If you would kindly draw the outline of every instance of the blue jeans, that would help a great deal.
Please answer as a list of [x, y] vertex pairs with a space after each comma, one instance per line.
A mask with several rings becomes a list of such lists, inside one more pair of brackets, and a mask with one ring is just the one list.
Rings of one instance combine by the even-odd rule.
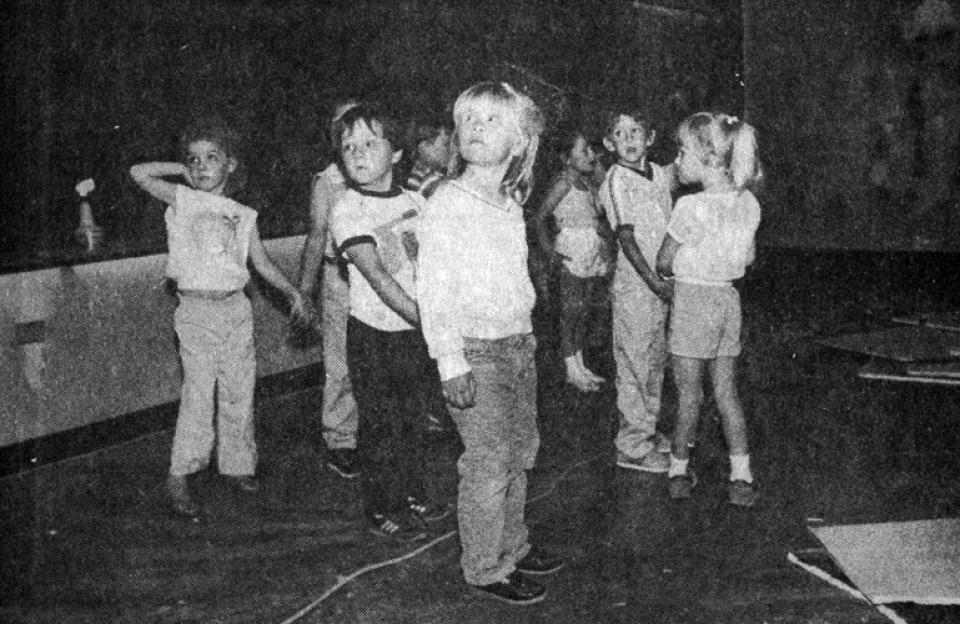
[[460, 539], [463, 551], [461, 563], [466, 582], [473, 585], [483, 585], [504, 580], [515, 568], [515, 563], [529, 552], [528, 533], [524, 518], [527, 484], [526, 471], [533, 468], [539, 444], [536, 416], [537, 377], [535, 363], [536, 341], [531, 334], [492, 340], [465, 338], [465, 355], [477, 382], [476, 405], [466, 409], [451, 408], [452, 416], [465, 449], [458, 461], [458, 518]]

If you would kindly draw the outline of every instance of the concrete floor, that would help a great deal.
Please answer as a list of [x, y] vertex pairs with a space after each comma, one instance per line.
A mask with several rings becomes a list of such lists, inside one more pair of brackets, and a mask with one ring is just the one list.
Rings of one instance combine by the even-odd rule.
[[[198, 523], [174, 518], [165, 507], [162, 484], [169, 453], [170, 431], [0, 481], [0, 583], [0, 621], [23, 623], [102, 622], [304, 622], [469, 624], [474, 622], [773, 623], [843, 624], [887, 622], [877, 611], [788, 563], [787, 552], [819, 547], [805, 527], [814, 518], [830, 524], [960, 516], [960, 392], [909, 388], [857, 380], [858, 357], [817, 348], [812, 338], [864, 327], [873, 322], [823, 292], [811, 302], [808, 290], [773, 290], [774, 278], [752, 282], [745, 290], [746, 348], [741, 364], [741, 382], [762, 498], [754, 510], [733, 509], [725, 503], [725, 452], [713, 408], [705, 409], [694, 461], [701, 482], [690, 501], [679, 505], [667, 501], [665, 478], [615, 469], [611, 442], [616, 418], [612, 388], [586, 397], [563, 385], [548, 329], [541, 332], [541, 453], [532, 476], [528, 516], [534, 540], [568, 558], [568, 567], [547, 581], [550, 595], [539, 605], [517, 609], [473, 595], [463, 584], [458, 567], [459, 550], [452, 518], [435, 531], [436, 544], [410, 559], [357, 576], [294, 620], [294, 616], [355, 571], [413, 550], [386, 544], [368, 532], [361, 517], [357, 486], [325, 470], [315, 422], [320, 402], [319, 389], [302, 390], [257, 405], [263, 492], [250, 498], [234, 493], [214, 474], [201, 474], [194, 484], [206, 510]], [[431, 481], [438, 497], [454, 498], [457, 439], [438, 436], [431, 443]], [[594, 365], [610, 376], [609, 355], [599, 346], [593, 354]], [[539, 328], [550, 327], [550, 315], [541, 315]]]

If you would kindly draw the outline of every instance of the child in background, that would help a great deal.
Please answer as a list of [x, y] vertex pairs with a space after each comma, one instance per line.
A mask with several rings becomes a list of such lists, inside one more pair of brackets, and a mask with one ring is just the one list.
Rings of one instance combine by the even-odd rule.
[[[557, 133], [557, 150], [564, 168], [553, 182], [551, 188], [534, 218], [540, 245], [548, 258], [559, 257], [563, 261], [560, 269], [559, 286], [561, 302], [560, 327], [561, 349], [568, 382], [584, 392], [596, 391], [604, 379], [587, 368], [583, 359], [586, 325], [590, 302], [594, 300], [595, 292], [603, 286], [602, 279], [609, 267], [604, 253], [605, 245], [599, 234], [601, 210], [596, 194], [589, 182], [596, 166], [596, 156], [582, 131], [567, 127]], [[552, 215], [559, 230], [555, 244], [551, 244], [551, 233], [548, 222]]]
[[461, 564], [466, 582], [482, 594], [513, 604], [530, 604], [544, 599], [546, 589], [525, 574], [547, 574], [560, 569], [564, 562], [542, 550], [530, 546], [524, 516], [528, 470], [533, 467], [539, 444], [536, 416], [537, 378], [531, 316], [535, 296], [527, 268], [527, 244], [521, 203], [529, 194], [533, 165], [543, 125], [542, 115], [531, 99], [502, 82], [482, 82], [471, 87], [458, 96], [453, 110], [456, 153], [450, 173], [452, 179], [442, 184], [429, 200], [419, 231], [420, 249], [417, 290], [424, 334], [432, 357], [437, 360], [445, 394], [465, 450], [458, 461], [458, 522], [462, 551]]
[[423, 413], [427, 392], [437, 375], [420, 332], [417, 305], [414, 299], [415, 225], [424, 201], [418, 194], [401, 189], [394, 181], [393, 168], [402, 156], [402, 130], [398, 122], [375, 105], [359, 104], [345, 113], [337, 124], [339, 152], [350, 186], [339, 198], [332, 212], [331, 229], [337, 248], [350, 262], [350, 315], [347, 326], [347, 361], [360, 419], [358, 434], [365, 511], [373, 533], [403, 542], [426, 538], [422, 523], [439, 521], [449, 513], [447, 508], [430, 504], [424, 498], [424, 464]]
[[749, 189], [762, 178], [754, 127], [724, 114], [698, 113], [682, 122], [677, 132], [680, 145], [676, 163], [681, 181], [700, 184], [704, 191], [679, 198], [657, 261], [658, 272], [674, 278], [675, 286], [670, 326], [669, 346], [679, 397], [679, 409], [669, 467], [669, 494], [672, 499], [687, 499], [696, 480], [688, 467], [689, 444], [696, 430], [703, 394], [704, 369], [709, 368], [715, 402], [721, 415], [731, 466], [728, 501], [735, 506], [752, 507], [757, 497], [750, 466], [746, 424], [735, 381], [736, 360], [740, 352], [741, 309], [739, 293], [731, 282], [741, 277], [754, 258], [755, 235], [760, 219], [760, 206]]
[[445, 175], [450, 158], [450, 127], [442, 121], [424, 118], [411, 122], [408, 132], [407, 147], [414, 163], [404, 184], [405, 188], [418, 192], [428, 199]]
[[[358, 420], [357, 409], [348, 373], [346, 350], [346, 332], [349, 313], [349, 286], [333, 246], [333, 240], [328, 231], [331, 211], [339, 195], [346, 190], [347, 184], [340, 168], [339, 157], [334, 157], [331, 163], [313, 178], [310, 205], [310, 229], [305, 240], [299, 282], [301, 291], [308, 300], [322, 302], [321, 328], [323, 339], [324, 386], [321, 419], [323, 438], [327, 449], [326, 464], [334, 472], [344, 478], [351, 479], [359, 475], [356, 455]], [[339, 137], [333, 136], [335, 126], [344, 113], [358, 104], [353, 99], [336, 103], [329, 128], [331, 145], [338, 143]], [[317, 279], [322, 271], [320, 292], [315, 294]]]
[[[129, 175], [144, 191], [168, 205], [165, 215], [169, 250], [167, 276], [176, 281], [179, 303], [174, 317], [183, 371], [180, 406], [173, 443], [167, 487], [175, 512], [192, 518], [201, 510], [189, 491], [187, 476], [208, 466], [215, 435], [213, 424], [215, 393], [217, 422], [216, 430], [218, 469], [237, 489], [254, 493], [260, 486], [254, 478], [257, 458], [254, 430], [253, 405], [255, 378], [255, 355], [251, 304], [244, 291], [250, 277], [247, 265], [248, 256], [259, 275], [287, 296], [294, 319], [304, 320], [312, 316], [311, 307], [271, 261], [263, 248], [256, 222], [257, 212], [227, 197], [243, 187], [237, 154], [239, 136], [218, 118], [206, 116], [187, 128], [180, 141], [186, 163], [154, 162], [133, 165]], [[166, 181], [168, 177], [181, 177], [188, 185]]]
[[[422, 118], [411, 122], [408, 128], [406, 145], [408, 153], [412, 155], [414, 162], [403, 186], [407, 189], [420, 193], [424, 198], [429, 198], [446, 175], [446, 169], [451, 156], [451, 139], [449, 125], [440, 119]], [[439, 383], [429, 392], [425, 414], [427, 430], [433, 433], [446, 433], [452, 431], [453, 427]]]
[[653, 473], [667, 473], [669, 443], [657, 432], [666, 362], [666, 328], [668, 305], [672, 295], [672, 283], [656, 274], [654, 268], [670, 217], [675, 176], [672, 167], [661, 167], [648, 161], [647, 153], [655, 138], [655, 132], [644, 116], [635, 110], [624, 109], [610, 115], [604, 146], [616, 156], [616, 162], [608, 171], [600, 190], [600, 200], [620, 245], [611, 294], [613, 313], [613, 336], [616, 373], [617, 402], [620, 414], [620, 424], [615, 442], [618, 467]]

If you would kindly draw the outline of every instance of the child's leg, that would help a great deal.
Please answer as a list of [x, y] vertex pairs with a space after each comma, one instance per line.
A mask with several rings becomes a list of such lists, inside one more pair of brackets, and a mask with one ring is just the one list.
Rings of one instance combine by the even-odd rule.
[[508, 421], [509, 430], [510, 454], [508, 469], [510, 477], [505, 502], [505, 517], [503, 541], [503, 554], [515, 563], [523, 558], [530, 551], [529, 533], [525, 520], [525, 511], [527, 492], [527, 471], [533, 469], [539, 445], [539, 435], [537, 425], [537, 375], [535, 358], [536, 342], [532, 335], [517, 337], [517, 345], [513, 354], [516, 403]]
[[586, 303], [585, 280], [572, 274], [566, 266], [560, 265], [559, 287], [561, 300], [560, 320], [560, 350], [566, 368], [567, 382], [586, 392], [596, 390], [596, 382], [587, 374], [582, 359], [582, 352], [584, 340], [584, 325], [583, 320], [587, 310]]
[[[521, 442], [511, 439], [521, 430], [510, 426], [510, 419], [517, 419], [517, 381], [535, 381], [536, 377], [524, 367], [522, 376], [517, 366], [517, 345], [508, 344], [520, 336], [497, 340], [466, 339], [465, 352], [477, 384], [475, 406], [465, 409], [452, 409], [452, 415], [464, 446], [464, 451], [458, 461], [458, 526], [463, 551], [461, 560], [465, 581], [472, 585], [484, 585], [502, 581], [513, 571], [514, 557], [523, 555], [526, 528], [522, 520], [525, 501], [525, 476], [516, 464], [529, 465], [538, 445], [538, 439], [525, 439], [524, 453], [517, 452]], [[519, 412], [520, 422], [526, 422], [530, 415], [526, 409]], [[508, 526], [510, 549], [519, 552], [507, 552]], [[531, 342], [533, 337], [524, 337]]]
[[676, 460], [685, 461], [689, 460], [689, 447], [688, 442], [692, 440], [697, 428], [700, 410], [703, 402], [703, 382], [704, 360], [698, 358], [686, 357], [674, 355], [672, 359], [674, 378], [677, 386], [678, 400], [678, 412], [674, 430], [671, 455], [671, 473], [676, 471], [672, 468]]
[[716, 403], [722, 417], [724, 432], [731, 460], [731, 481], [740, 480], [753, 482], [749, 464], [749, 452], [746, 423], [736, 384], [736, 357], [720, 356], [711, 362], [710, 369]]
[[358, 446], [362, 460], [361, 482], [366, 514], [370, 517], [374, 514], [396, 515], [406, 510], [401, 490], [402, 485], [395, 464], [403, 424], [396, 414], [397, 410], [394, 374], [395, 366], [390, 363], [390, 333], [380, 331], [350, 317], [348, 328], [347, 349], [352, 385], [359, 412]]
[[214, 438], [213, 422], [214, 412], [214, 393], [217, 367], [216, 354], [220, 341], [216, 334], [207, 326], [210, 319], [207, 301], [188, 297], [181, 297], [174, 319], [179, 346], [183, 374], [178, 415], [171, 453], [170, 475], [182, 476], [199, 471], [208, 465]]
[[338, 265], [325, 260], [322, 268], [323, 290], [322, 317], [324, 378], [322, 418], [323, 437], [328, 449], [356, 449], [357, 443], [358, 415], [348, 372], [346, 348], [346, 331], [349, 312], [349, 288], [347, 282], [341, 277]]
[[644, 457], [655, 449], [656, 424], [659, 417], [666, 356], [666, 305], [651, 292], [639, 289], [613, 291], [613, 334], [616, 369], [617, 405], [620, 412], [620, 427], [614, 444], [620, 453], [635, 459]]
[[218, 414], [218, 436], [217, 440], [219, 473], [231, 476], [251, 476], [255, 474], [257, 453], [254, 431], [254, 418], [253, 407], [255, 380], [255, 352], [253, 338], [253, 318], [250, 300], [240, 292], [223, 302], [216, 302], [221, 312], [216, 319], [224, 325], [221, 337], [217, 392]]

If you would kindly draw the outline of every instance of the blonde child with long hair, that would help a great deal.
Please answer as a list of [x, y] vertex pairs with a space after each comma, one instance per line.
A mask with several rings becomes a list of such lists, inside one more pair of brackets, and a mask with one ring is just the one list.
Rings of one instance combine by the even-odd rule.
[[527, 269], [527, 247], [522, 207], [531, 190], [532, 169], [543, 125], [542, 113], [530, 98], [503, 82], [481, 82], [460, 93], [453, 108], [455, 152], [448, 170], [450, 178], [431, 195], [418, 231], [420, 245], [417, 291], [422, 327], [431, 357], [437, 360], [444, 393], [465, 449], [458, 462], [458, 525], [463, 551], [461, 561], [465, 581], [484, 595], [512, 604], [530, 604], [544, 599], [546, 589], [525, 575], [551, 573], [563, 566], [562, 560], [529, 545], [524, 515], [527, 485], [526, 471], [533, 467], [539, 444], [536, 416], [537, 379], [531, 317], [535, 294]]
[[754, 127], [726, 114], [697, 113], [684, 120], [676, 131], [680, 149], [675, 162], [681, 182], [701, 184], [702, 192], [682, 197], [676, 203], [666, 236], [657, 258], [658, 273], [672, 277], [675, 283], [668, 342], [679, 399], [679, 411], [674, 433], [668, 473], [670, 499], [687, 499], [696, 480], [689, 466], [689, 443], [693, 438], [703, 400], [704, 369], [709, 370], [715, 402], [720, 413], [731, 465], [728, 489], [729, 503], [750, 508], [758, 498], [751, 470], [745, 417], [736, 386], [736, 362], [741, 350], [741, 297], [732, 282], [742, 277], [755, 255], [755, 236], [760, 220], [760, 205], [751, 190], [762, 178]]
[[[255, 476], [257, 449], [254, 434], [253, 402], [255, 381], [255, 357], [252, 306], [244, 291], [249, 280], [248, 259], [263, 278], [286, 295], [294, 318], [306, 321], [313, 315], [311, 306], [269, 258], [263, 246], [256, 221], [258, 212], [228, 197], [242, 188], [243, 172], [238, 155], [239, 135], [219, 118], [205, 115], [189, 126], [180, 139], [184, 162], [151, 162], [134, 165], [129, 173], [139, 187], [168, 206], [165, 214], [169, 251], [167, 276], [176, 282], [179, 303], [173, 321], [178, 338], [183, 374], [180, 404], [173, 442], [167, 488], [175, 513], [195, 517], [201, 509], [190, 494], [186, 476], [207, 467], [216, 436], [218, 469], [239, 490], [252, 493], [260, 488]], [[213, 424], [215, 399], [217, 426]], [[185, 185], [166, 178], [179, 178]]]

